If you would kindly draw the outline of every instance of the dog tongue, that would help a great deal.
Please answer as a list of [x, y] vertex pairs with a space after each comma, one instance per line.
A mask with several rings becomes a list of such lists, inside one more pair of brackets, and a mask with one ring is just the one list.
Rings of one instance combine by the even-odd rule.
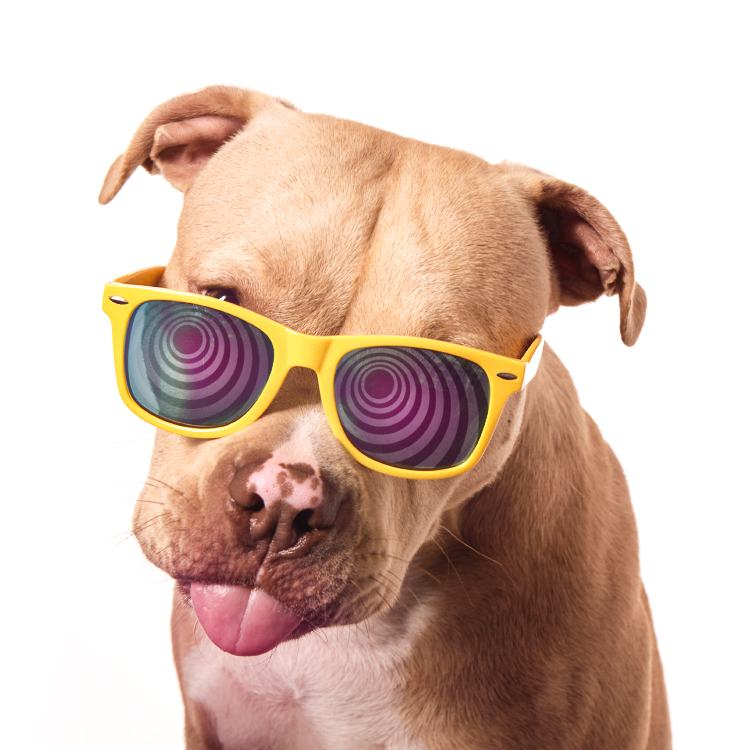
[[234, 585], [223, 585], [192, 583], [190, 589], [195, 612], [201, 625], [209, 638], [216, 646], [228, 653], [240, 656], [258, 655], [271, 650], [287, 637], [302, 620], [260, 589]]

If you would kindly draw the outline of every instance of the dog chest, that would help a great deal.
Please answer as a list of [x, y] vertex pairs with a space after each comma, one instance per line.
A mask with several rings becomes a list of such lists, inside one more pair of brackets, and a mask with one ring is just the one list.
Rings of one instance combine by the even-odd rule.
[[329, 750], [345, 747], [355, 750], [421, 750], [423, 745], [410, 736], [402, 715], [399, 669], [410, 649], [408, 641], [395, 642], [373, 625], [364, 625], [326, 629], [323, 634], [312, 634], [293, 642], [282, 643], [274, 652], [257, 657], [234, 657], [221, 651], [205, 638], [200, 638], [184, 660], [182, 674], [186, 695], [201, 705], [212, 721], [218, 739], [225, 750], [248, 750], [254, 748]]

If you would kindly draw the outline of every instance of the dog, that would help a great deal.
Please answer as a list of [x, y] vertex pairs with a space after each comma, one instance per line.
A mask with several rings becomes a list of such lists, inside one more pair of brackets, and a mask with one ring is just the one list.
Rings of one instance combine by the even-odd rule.
[[[186, 749], [422, 750], [663, 749], [672, 747], [665, 686], [646, 592], [640, 579], [636, 527], [624, 474], [615, 456], [579, 402], [571, 377], [548, 345], [533, 379], [528, 354], [547, 317], [559, 308], [618, 294], [622, 342], [633, 346], [644, 323], [647, 297], [636, 281], [628, 240], [608, 209], [584, 190], [529, 167], [504, 162], [496, 166], [465, 152], [425, 144], [354, 122], [299, 111], [288, 102], [253, 91], [216, 85], [169, 100], [150, 113], [106, 176], [99, 202], [110, 202], [140, 164], [185, 194], [174, 252], [165, 270], [152, 271], [145, 286], [243, 315], [274, 336], [333, 346], [347, 336], [414, 337], [415, 345], [498, 354], [521, 369], [498, 375], [527, 385], [508, 394], [486, 447], [467, 470], [442, 469], [364, 458], [351, 437], [333, 429], [315, 353], [292, 363], [263, 412], [232, 431], [196, 433], [189, 423], [157, 430], [150, 472], [134, 512], [134, 532], [147, 559], [175, 579], [172, 627], [174, 656], [185, 706]], [[163, 427], [148, 407], [140, 415]], [[134, 400], [132, 381], [122, 397]]]

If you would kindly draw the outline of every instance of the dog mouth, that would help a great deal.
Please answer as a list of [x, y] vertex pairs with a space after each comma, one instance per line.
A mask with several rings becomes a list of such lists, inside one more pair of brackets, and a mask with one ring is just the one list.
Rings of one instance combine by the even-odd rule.
[[238, 656], [256, 656], [272, 650], [291, 635], [304, 620], [260, 588], [240, 585], [185, 581], [180, 583], [181, 590], [192, 603], [197, 619], [211, 642], [227, 653]]

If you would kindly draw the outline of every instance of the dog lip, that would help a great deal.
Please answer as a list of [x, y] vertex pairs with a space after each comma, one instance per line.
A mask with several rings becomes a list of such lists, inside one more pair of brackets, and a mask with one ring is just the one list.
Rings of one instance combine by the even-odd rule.
[[192, 598], [190, 592], [191, 584], [197, 584], [207, 586], [243, 586], [249, 588], [255, 588], [255, 581], [233, 581], [222, 579], [211, 579], [200, 577], [173, 577], [181, 593], [185, 595], [187, 601], [192, 608]]
[[327, 528], [319, 528], [306, 531], [302, 534], [293, 546], [288, 548], [274, 549], [276, 545], [272, 542], [267, 554], [266, 559], [282, 558], [287, 559], [293, 559], [305, 555], [321, 541], [326, 536]]

